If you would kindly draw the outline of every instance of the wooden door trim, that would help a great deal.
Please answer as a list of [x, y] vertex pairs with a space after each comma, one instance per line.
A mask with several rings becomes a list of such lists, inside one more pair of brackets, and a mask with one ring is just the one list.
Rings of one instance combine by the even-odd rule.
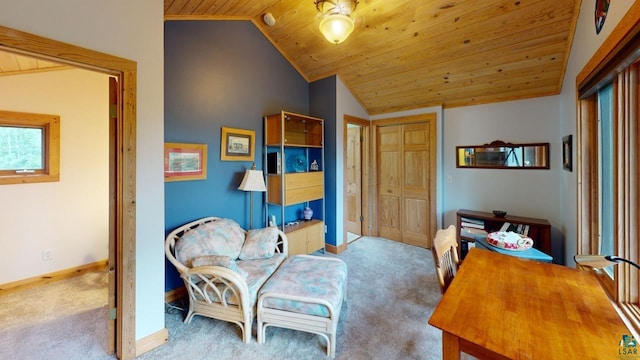
[[347, 222], [346, 217], [347, 205], [346, 201], [347, 195], [347, 191], [345, 182], [346, 178], [347, 168], [346, 156], [347, 150], [347, 130], [348, 124], [357, 125], [361, 127], [362, 140], [361, 144], [362, 154], [361, 164], [362, 170], [362, 209], [366, 209], [368, 214], [364, 215], [364, 220], [361, 225], [362, 236], [371, 236], [371, 226], [370, 195], [370, 182], [371, 166], [369, 161], [371, 149], [370, 144], [371, 124], [368, 120], [345, 114], [343, 117], [343, 210], [346, 214], [343, 217], [343, 242], [345, 245], [344, 249], [348, 247], [347, 234]]
[[429, 211], [431, 228], [429, 230], [429, 236], [432, 240], [437, 229], [437, 210], [436, 206], [437, 186], [437, 159], [437, 138], [436, 134], [437, 130], [437, 113], [427, 113], [415, 115], [405, 116], [376, 120], [371, 122], [371, 175], [371, 191], [375, 196], [375, 201], [372, 201], [371, 228], [371, 236], [379, 236], [378, 211], [378, 179], [377, 152], [378, 148], [377, 135], [379, 127], [420, 123], [429, 122], [430, 140], [430, 170], [430, 190], [429, 194], [431, 202]]
[[109, 207], [115, 206], [115, 223], [109, 225], [115, 236], [116, 263], [108, 265], [116, 271], [117, 316], [116, 325], [116, 356], [122, 360], [132, 359], [136, 356], [135, 341], [135, 279], [136, 269], [135, 264], [136, 186], [136, 123], [137, 63], [132, 61], [9, 28], [0, 26], [0, 49], [47, 60], [51, 60], [87, 70], [99, 72], [118, 77], [121, 92], [117, 106], [118, 119], [116, 124], [115, 139], [117, 146], [117, 155], [113, 170], [116, 175], [116, 204], [109, 203]]

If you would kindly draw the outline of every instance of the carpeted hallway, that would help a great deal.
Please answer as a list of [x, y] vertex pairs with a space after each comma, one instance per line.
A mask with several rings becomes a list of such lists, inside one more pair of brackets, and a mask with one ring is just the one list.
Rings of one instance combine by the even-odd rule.
[[[435, 275], [431, 251], [379, 238], [364, 237], [350, 244], [347, 251], [337, 256], [344, 260], [349, 268], [348, 298], [341, 314], [337, 338], [336, 359], [441, 359], [441, 332], [426, 323], [441, 295]], [[106, 274], [93, 273], [31, 289], [0, 296], [0, 353], [2, 358], [22, 359], [115, 359], [104, 353], [106, 342]], [[252, 343], [242, 344], [239, 327], [229, 323], [197, 316], [188, 324], [183, 324], [183, 312], [167, 306], [166, 325], [169, 330], [170, 342], [139, 357], [141, 359], [326, 359], [326, 344], [320, 336], [286, 329], [268, 328], [265, 344], [260, 345], [255, 342], [255, 321]], [[328, 253], [319, 256], [336, 256]]]

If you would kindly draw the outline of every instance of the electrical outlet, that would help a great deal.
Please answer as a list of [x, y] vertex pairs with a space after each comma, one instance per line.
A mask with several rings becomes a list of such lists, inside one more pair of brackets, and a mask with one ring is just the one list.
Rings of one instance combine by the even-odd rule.
[[43, 249], [42, 252], [42, 261], [48, 261], [52, 260], [52, 250], [50, 249]]

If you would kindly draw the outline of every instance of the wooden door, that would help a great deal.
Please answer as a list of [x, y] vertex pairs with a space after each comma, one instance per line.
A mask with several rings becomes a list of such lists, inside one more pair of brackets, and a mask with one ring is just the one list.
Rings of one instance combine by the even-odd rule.
[[347, 151], [346, 155], [347, 161], [347, 165], [345, 177], [346, 183], [346, 196], [347, 212], [346, 217], [347, 231], [358, 235], [362, 235], [362, 223], [361, 219], [362, 213], [362, 158], [361, 153], [362, 149], [361, 144], [361, 128], [357, 126], [347, 128]]
[[433, 124], [426, 122], [383, 126], [377, 127], [377, 161], [378, 201], [377, 205], [379, 233], [382, 237], [426, 248], [431, 246], [431, 240], [434, 230], [434, 223], [435, 196], [432, 197], [434, 180], [432, 176], [435, 168], [433, 152], [435, 137]]
[[401, 223], [403, 207], [401, 205], [402, 190], [401, 185], [402, 181], [401, 177], [403, 165], [402, 154], [401, 137], [402, 125], [379, 127], [377, 130], [376, 139], [378, 147], [377, 151], [378, 187], [378, 216], [379, 236], [398, 241], [402, 241], [402, 234]]
[[109, 308], [107, 323], [107, 353], [111, 354], [115, 352], [116, 344], [116, 325], [115, 321], [116, 297], [116, 283], [117, 285], [116, 268], [117, 254], [115, 229], [117, 206], [117, 176], [116, 172], [117, 160], [117, 151], [116, 138], [118, 115], [118, 83], [116, 77], [109, 77], [109, 255], [108, 272], [109, 276], [108, 295], [108, 310]]

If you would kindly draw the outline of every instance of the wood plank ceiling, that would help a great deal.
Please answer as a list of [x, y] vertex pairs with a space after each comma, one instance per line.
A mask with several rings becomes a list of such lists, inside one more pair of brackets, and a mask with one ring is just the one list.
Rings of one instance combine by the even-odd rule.
[[[343, 44], [334, 45], [325, 40], [318, 30], [320, 16], [312, 0], [165, 0], [165, 20], [208, 19], [242, 19], [252, 21], [300, 73], [309, 82], [337, 74], [371, 115], [438, 105], [455, 107], [551, 95], [560, 92], [581, 1], [567, 0], [360, 0], [354, 13], [355, 30]], [[264, 13], [271, 13], [277, 20], [271, 28], [262, 21]]]
[[[360, 0], [352, 16], [355, 20], [355, 30], [343, 44], [334, 45], [325, 40], [317, 28], [321, 17], [317, 11], [313, 0], [164, 0], [165, 20], [224, 20], [233, 19], [251, 21], [298, 71], [309, 82], [337, 74], [367, 111], [372, 115], [439, 105], [447, 108], [552, 95], [560, 92], [581, 1], [569, 0]], [[24, 72], [57, 69], [61, 65], [18, 55], [0, 52], [0, 75], [11, 75]], [[264, 13], [271, 13], [277, 20], [272, 28], [262, 21]]]

